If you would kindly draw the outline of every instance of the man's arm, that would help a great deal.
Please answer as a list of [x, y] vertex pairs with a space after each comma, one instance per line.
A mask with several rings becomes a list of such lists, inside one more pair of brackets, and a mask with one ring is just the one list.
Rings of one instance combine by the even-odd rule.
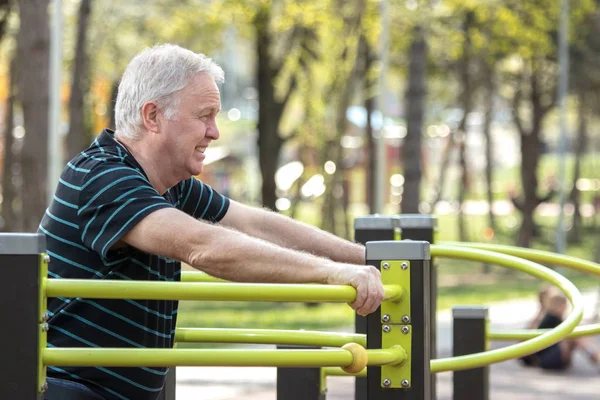
[[357, 298], [350, 306], [361, 315], [365, 315], [376, 310], [383, 299], [383, 288], [379, 271], [372, 266], [361, 266], [339, 263], [302, 252], [287, 249], [224, 227], [197, 220], [173, 208], [165, 208], [152, 213], [143, 219], [123, 237], [122, 241], [143, 251], [183, 261], [213, 276], [233, 281], [252, 282], [289, 283], [317, 283], [350, 285], [357, 289]]
[[281, 214], [259, 208], [247, 206], [231, 200], [228, 211], [221, 221], [223, 225], [236, 229], [254, 237], [262, 239], [286, 248], [307, 252], [336, 261], [354, 264], [365, 264], [365, 250], [364, 246], [347, 241], [320, 229], [295, 220]]

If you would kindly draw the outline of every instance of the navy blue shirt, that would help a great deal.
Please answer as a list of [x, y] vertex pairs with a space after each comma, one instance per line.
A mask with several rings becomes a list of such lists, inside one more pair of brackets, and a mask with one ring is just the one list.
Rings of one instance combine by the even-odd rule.
[[[131, 247], [110, 249], [130, 230], [147, 215], [164, 208], [176, 208], [196, 218], [216, 222], [224, 216], [229, 206], [229, 200], [195, 178], [184, 180], [161, 195], [152, 186], [142, 168], [125, 148], [114, 139], [112, 130], [104, 130], [91, 146], [68, 163], [62, 174], [53, 199], [38, 229], [47, 236], [47, 252], [50, 256], [49, 278], [66, 278], [112, 280], [180, 281], [181, 270], [180, 261], [146, 253]], [[48, 347], [91, 347], [170, 348], [173, 344], [178, 306], [178, 301], [135, 300], [93, 300], [81, 298], [50, 298], [48, 306], [50, 330], [48, 334]], [[80, 382], [107, 399], [155, 400], [162, 389], [168, 368], [47, 367], [49, 376]]]

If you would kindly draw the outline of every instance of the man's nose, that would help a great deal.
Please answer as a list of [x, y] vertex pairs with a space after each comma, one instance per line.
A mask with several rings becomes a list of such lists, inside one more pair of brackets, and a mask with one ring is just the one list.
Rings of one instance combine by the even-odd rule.
[[212, 140], [216, 140], [219, 138], [220, 134], [219, 129], [215, 120], [207, 128], [207, 137], [211, 138]]

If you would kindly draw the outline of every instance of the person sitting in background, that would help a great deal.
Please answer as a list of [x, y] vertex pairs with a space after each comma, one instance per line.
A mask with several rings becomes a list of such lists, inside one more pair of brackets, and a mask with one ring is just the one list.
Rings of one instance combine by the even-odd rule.
[[[566, 370], [572, 363], [572, 358], [575, 350], [579, 349], [586, 353], [592, 363], [598, 366], [600, 363], [600, 352], [592, 343], [589, 338], [569, 338], [554, 344], [547, 348], [540, 351], [529, 357], [531, 364], [546, 370]], [[543, 317], [537, 326], [537, 329], [552, 329], [562, 323], [567, 309], [567, 299], [564, 294], [550, 287], [545, 295], [540, 297], [548, 296], [547, 307]]]
[[[556, 293], [557, 289], [550, 285], [544, 285], [538, 293], [538, 311], [534, 319], [527, 325], [527, 329], [537, 329], [545, 315], [547, 311], [548, 307], [548, 302], [551, 295], [552, 294]], [[519, 359], [525, 366], [535, 366], [537, 363], [537, 354], [532, 354], [526, 356]]]

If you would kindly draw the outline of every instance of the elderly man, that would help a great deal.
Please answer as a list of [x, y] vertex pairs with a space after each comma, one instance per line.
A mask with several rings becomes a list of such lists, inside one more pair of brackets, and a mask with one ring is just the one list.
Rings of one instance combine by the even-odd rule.
[[[130, 62], [122, 78], [116, 103], [116, 131], [104, 130], [89, 148], [70, 161], [63, 172], [53, 200], [39, 227], [47, 237], [48, 253], [51, 257], [49, 275], [54, 278], [175, 281], [180, 279], [180, 260], [221, 279], [243, 282], [350, 284], [357, 289], [357, 299], [351, 306], [361, 316], [375, 311], [384, 297], [378, 270], [364, 265], [364, 247], [269, 211], [240, 204], [223, 196], [194, 177], [202, 172], [206, 149], [220, 134], [215, 120], [220, 108], [220, 96], [217, 84], [223, 82], [223, 71], [207, 57], [174, 45], [161, 45], [143, 51]], [[170, 348], [173, 343], [178, 305], [175, 301], [97, 300], [57, 298], [49, 303], [50, 322], [49, 347], [113, 347]], [[167, 368], [67, 368], [49, 367], [49, 400], [59, 390], [72, 392], [72, 398], [149, 400], [157, 398], [164, 385]]]

